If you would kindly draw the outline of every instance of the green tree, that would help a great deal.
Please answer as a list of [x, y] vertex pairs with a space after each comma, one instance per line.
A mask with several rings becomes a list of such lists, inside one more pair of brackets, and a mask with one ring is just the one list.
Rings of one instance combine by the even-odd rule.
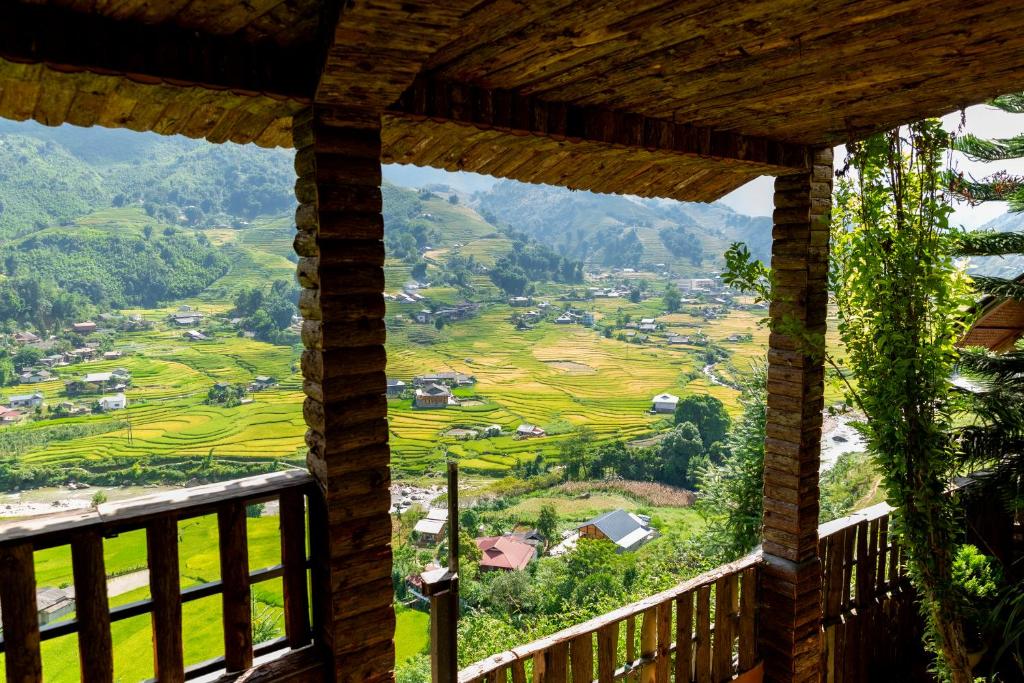
[[959, 532], [955, 521], [956, 503], [945, 491], [957, 465], [950, 442], [953, 419], [949, 405], [950, 379], [956, 359], [955, 343], [963, 331], [960, 309], [967, 303], [967, 284], [944, 249], [951, 209], [942, 197], [941, 165], [949, 139], [937, 121], [926, 121], [878, 135], [850, 147], [850, 164], [857, 177], [839, 182], [833, 219], [834, 258], [831, 284], [838, 304], [840, 332], [857, 385], [853, 398], [868, 418], [865, 432], [868, 448], [881, 469], [889, 502], [895, 505], [894, 526], [907, 552], [908, 570], [920, 596], [933, 640], [953, 683], [968, 683], [973, 680], [967, 657], [957, 591], [952, 572]]
[[676, 406], [675, 419], [676, 425], [688, 422], [696, 426], [702, 438], [705, 448], [709, 448], [713, 443], [721, 441], [725, 438], [730, 426], [730, 419], [722, 402], [713, 396], [702, 394], [683, 397]]
[[657, 478], [661, 481], [677, 486], [693, 487], [695, 482], [691, 476], [695, 461], [702, 458], [705, 452], [704, 444], [698, 428], [691, 422], [682, 422], [674, 427], [658, 446], [658, 455], [661, 462], [662, 475]]
[[539, 533], [544, 537], [545, 542], [549, 545], [556, 540], [558, 531], [559, 517], [557, 512], [553, 505], [546, 504], [541, 507], [536, 523], [536, 527]]
[[663, 296], [663, 303], [665, 310], [669, 313], [674, 313], [680, 310], [681, 304], [681, 297], [678, 290], [673, 283], [671, 283], [666, 286]]

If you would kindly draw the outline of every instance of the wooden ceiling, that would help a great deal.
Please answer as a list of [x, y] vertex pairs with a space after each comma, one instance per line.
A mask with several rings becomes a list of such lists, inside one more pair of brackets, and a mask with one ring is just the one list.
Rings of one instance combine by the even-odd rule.
[[1024, 303], [1013, 300], [997, 300], [990, 298], [980, 304], [980, 312], [977, 320], [960, 342], [960, 346], [980, 346], [995, 352], [1004, 352], [1012, 349], [1017, 340], [1024, 336]]
[[[606, 191], [706, 200], [716, 198], [759, 174], [785, 174], [806, 161], [806, 146], [838, 143], [909, 120], [943, 113], [1024, 87], [1024, 3], [978, 0], [546, 0], [179, 0], [9, 0], [0, 4], [0, 116], [55, 124], [104, 125], [272, 146], [289, 146], [291, 115], [311, 103], [385, 110], [384, 159]], [[428, 107], [409, 94], [426, 83], [450, 99]]]

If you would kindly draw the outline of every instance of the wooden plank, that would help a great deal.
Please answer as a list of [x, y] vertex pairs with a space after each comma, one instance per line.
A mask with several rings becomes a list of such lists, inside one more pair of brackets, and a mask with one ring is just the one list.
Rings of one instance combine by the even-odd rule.
[[83, 683], [105, 683], [113, 680], [113, 652], [103, 544], [102, 538], [97, 531], [86, 531], [76, 536], [71, 545], [74, 582], [76, 619], [79, 625], [78, 637], [80, 674]]
[[283, 587], [284, 617], [285, 633], [291, 648], [296, 649], [310, 643], [310, 627], [306, 556], [306, 521], [305, 496], [302, 491], [293, 489], [282, 493], [280, 500], [280, 519], [282, 564], [284, 568]]
[[758, 580], [756, 568], [748, 568], [742, 572], [738, 632], [738, 660], [739, 672], [744, 672], [753, 668], [758, 659], [756, 632], [757, 606], [757, 584]]
[[[632, 615], [626, 619], [626, 661], [628, 665], [632, 667], [637, 658], [636, 641], [636, 615]], [[625, 677], [625, 681], [636, 680], [633, 670]]]
[[593, 633], [587, 633], [574, 638], [570, 643], [570, 654], [572, 683], [592, 683], [594, 677], [593, 664]]
[[667, 601], [658, 605], [657, 612], [658, 616], [657, 641], [657, 655], [655, 671], [655, 683], [668, 683], [671, 663], [670, 656], [670, 649], [672, 641], [672, 615], [673, 601]]
[[182, 637], [182, 618], [179, 567], [178, 536], [177, 520], [170, 514], [153, 520], [146, 526], [147, 548], [152, 606], [151, 619], [152, 623], [153, 655], [155, 678], [163, 683], [184, 683], [184, 671]]
[[696, 634], [695, 657], [695, 683], [711, 683], [712, 677], [711, 657], [712, 653], [711, 632], [711, 586], [702, 586], [696, 592]]
[[512, 663], [510, 668], [512, 675], [512, 679], [513, 683], [526, 683], [526, 676], [524, 663], [520, 660], [517, 660]]
[[691, 591], [676, 598], [676, 628], [675, 679], [676, 683], [691, 683], [693, 672], [693, 654], [694, 650], [693, 635], [693, 609], [694, 595]]
[[[658, 612], [657, 607], [653, 607], [643, 613], [642, 617], [640, 647], [640, 657], [653, 659], [657, 656], [658, 642]], [[639, 675], [639, 682], [644, 683], [655, 683], [655, 666], [653, 662], [642, 666]]]
[[598, 683], [613, 683], [616, 673], [619, 624], [615, 622], [601, 627], [598, 631]]
[[836, 619], [841, 611], [843, 596], [844, 563], [846, 556], [847, 530], [843, 529], [827, 537], [828, 547], [827, 562], [824, 574], [824, 619]]
[[253, 643], [251, 595], [249, 581], [249, 563], [246, 522], [246, 506], [239, 502], [233, 501], [222, 506], [218, 513], [219, 546], [222, 587], [222, 606], [225, 653], [225, 667], [228, 672], [242, 671], [251, 667], [253, 662]]
[[876, 591], [880, 596], [886, 591], [887, 587], [886, 571], [889, 554], [889, 540], [888, 529], [889, 517], [885, 516], [879, 520], [879, 540], [878, 567], [876, 585]]
[[868, 521], [863, 521], [856, 526], [856, 585], [855, 606], [865, 606], [869, 603], [871, 590], [874, 579], [874, 568], [871, 564], [871, 558], [869, 552], [869, 538], [870, 528]]
[[569, 644], [565, 642], [552, 645], [546, 652], [544, 656], [545, 670], [545, 676], [541, 679], [546, 683], [567, 683], [568, 679], [568, 666]]
[[27, 542], [16, 545], [0, 546], [0, 597], [5, 648], [4, 656], [5, 660], [6, 680], [10, 683], [39, 683], [43, 682], [40, 649], [39, 621], [37, 611], [33, 547]]
[[732, 658], [734, 598], [737, 576], [734, 574], [720, 579], [715, 585], [715, 619], [712, 664], [712, 678], [715, 683], [723, 683], [732, 677]]

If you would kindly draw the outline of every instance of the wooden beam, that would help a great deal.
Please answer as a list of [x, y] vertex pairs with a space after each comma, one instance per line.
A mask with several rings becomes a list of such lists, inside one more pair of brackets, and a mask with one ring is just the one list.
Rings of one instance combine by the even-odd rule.
[[103, 75], [123, 75], [132, 80], [146, 84], [166, 83], [177, 86], [194, 86], [243, 95], [268, 95], [273, 98], [308, 103], [311, 99], [317, 77], [314, 54], [309, 47], [285, 48], [266, 43], [257, 45], [232, 37], [210, 35], [166, 25], [145, 25], [76, 12], [52, 5], [0, 2], [0, 59], [23, 64], [44, 64], [59, 72], [91, 72]]
[[0, 548], [0, 603], [5, 649], [5, 662], [6, 680], [12, 683], [39, 683], [43, 682], [40, 648], [39, 620], [37, 607], [33, 547], [29, 541]]
[[476, 86], [444, 82], [420, 76], [388, 110], [389, 114], [417, 120], [429, 120], [439, 123], [450, 122], [488, 131], [501, 131], [517, 136], [532, 136], [579, 143], [586, 142], [623, 150], [644, 150], [672, 156], [695, 157], [732, 163], [761, 169], [765, 174], [782, 174], [808, 169], [809, 153], [805, 146], [727, 132], [619, 111], [546, 101], [505, 90], [493, 90]]
[[96, 530], [87, 530], [74, 537], [71, 544], [75, 597], [76, 617], [80, 625], [78, 636], [79, 646], [80, 675], [83, 683], [103, 683], [114, 679], [111, 626], [105, 568], [103, 540]]

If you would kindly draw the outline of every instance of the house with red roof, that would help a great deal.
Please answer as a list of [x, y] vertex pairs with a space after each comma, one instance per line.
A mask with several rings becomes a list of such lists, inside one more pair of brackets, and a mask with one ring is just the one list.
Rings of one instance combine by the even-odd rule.
[[480, 550], [482, 555], [479, 566], [482, 571], [516, 571], [525, 569], [536, 556], [536, 549], [533, 545], [509, 536], [492, 536], [475, 539], [475, 543]]

